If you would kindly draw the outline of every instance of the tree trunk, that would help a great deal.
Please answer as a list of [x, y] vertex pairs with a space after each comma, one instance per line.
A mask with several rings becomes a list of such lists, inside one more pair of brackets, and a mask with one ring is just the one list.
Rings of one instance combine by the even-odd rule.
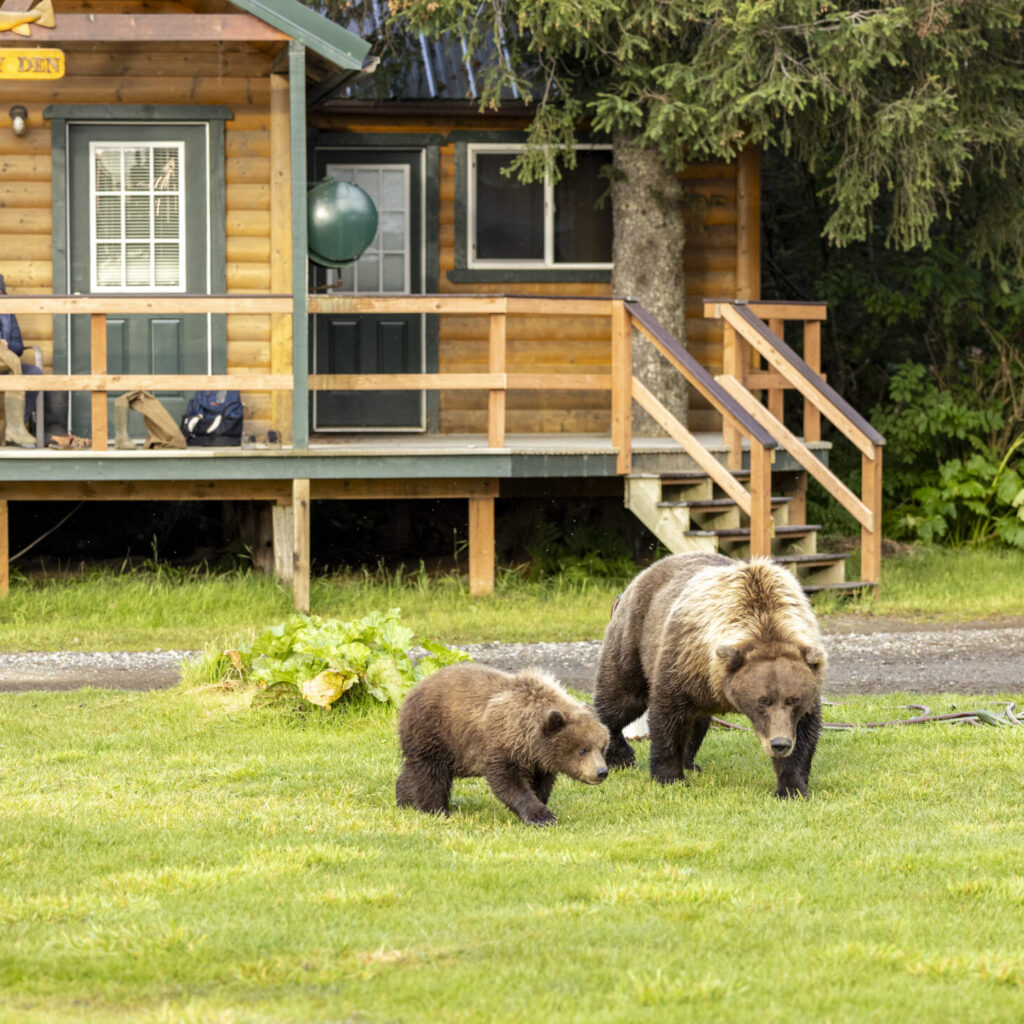
[[[637, 147], [632, 133], [616, 132], [613, 136], [613, 156], [615, 172], [611, 189], [614, 228], [612, 290], [615, 297], [635, 298], [685, 346], [685, 288], [683, 254], [685, 239], [681, 182], [676, 172], [663, 164], [656, 149]], [[686, 380], [634, 329], [632, 341], [632, 373], [651, 390], [682, 423], [687, 423], [688, 393]], [[654, 436], [663, 432], [639, 406], [633, 404], [632, 427], [634, 436]]]

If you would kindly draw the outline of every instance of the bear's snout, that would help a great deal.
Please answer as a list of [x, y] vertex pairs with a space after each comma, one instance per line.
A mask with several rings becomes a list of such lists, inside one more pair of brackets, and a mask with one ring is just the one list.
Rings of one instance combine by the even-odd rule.
[[776, 736], [771, 738], [769, 743], [771, 750], [772, 756], [783, 757], [788, 756], [791, 752], [794, 745], [793, 740], [785, 736]]
[[608, 777], [609, 771], [607, 767], [602, 767], [597, 770], [596, 774], [598, 782], [602, 782]]

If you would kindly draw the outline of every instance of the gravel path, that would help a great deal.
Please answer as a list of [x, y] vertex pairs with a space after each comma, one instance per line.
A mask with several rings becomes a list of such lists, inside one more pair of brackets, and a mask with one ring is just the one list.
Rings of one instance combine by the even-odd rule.
[[[917, 693], [1024, 694], [1024, 620], [945, 624], [839, 615], [823, 621], [830, 661], [825, 688], [826, 695], [873, 694], [907, 690]], [[180, 664], [195, 652], [154, 650], [143, 652], [69, 652], [0, 654], [0, 693], [39, 690], [70, 690], [86, 686], [142, 690], [172, 686], [178, 681]], [[481, 644], [464, 647], [476, 660], [507, 669], [528, 665], [544, 666], [569, 686], [590, 692], [600, 651], [600, 640], [567, 643]]]

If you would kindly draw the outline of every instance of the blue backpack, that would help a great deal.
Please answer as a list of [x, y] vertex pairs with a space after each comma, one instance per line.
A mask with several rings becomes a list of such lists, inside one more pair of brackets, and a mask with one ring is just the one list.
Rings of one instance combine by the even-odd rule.
[[240, 446], [243, 421], [243, 408], [238, 390], [222, 390], [218, 391], [196, 391], [189, 401], [181, 421], [181, 429], [188, 445], [203, 446]]

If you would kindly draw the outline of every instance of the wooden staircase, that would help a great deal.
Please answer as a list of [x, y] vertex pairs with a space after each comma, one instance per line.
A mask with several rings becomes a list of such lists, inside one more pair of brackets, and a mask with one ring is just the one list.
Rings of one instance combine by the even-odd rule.
[[[733, 558], [750, 558], [750, 528], [748, 519], [731, 499], [726, 496], [708, 474], [698, 470], [667, 474], [635, 474], [625, 478], [625, 504], [672, 553], [695, 551], [720, 553]], [[821, 526], [804, 522], [805, 474], [797, 470], [773, 474], [773, 487], [780, 492], [771, 498], [772, 534], [772, 557], [795, 574], [806, 592], [858, 590], [870, 585], [862, 581], [846, 581], [846, 553], [818, 553], [816, 540]], [[750, 476], [747, 470], [732, 471], [734, 478], [745, 482]]]

